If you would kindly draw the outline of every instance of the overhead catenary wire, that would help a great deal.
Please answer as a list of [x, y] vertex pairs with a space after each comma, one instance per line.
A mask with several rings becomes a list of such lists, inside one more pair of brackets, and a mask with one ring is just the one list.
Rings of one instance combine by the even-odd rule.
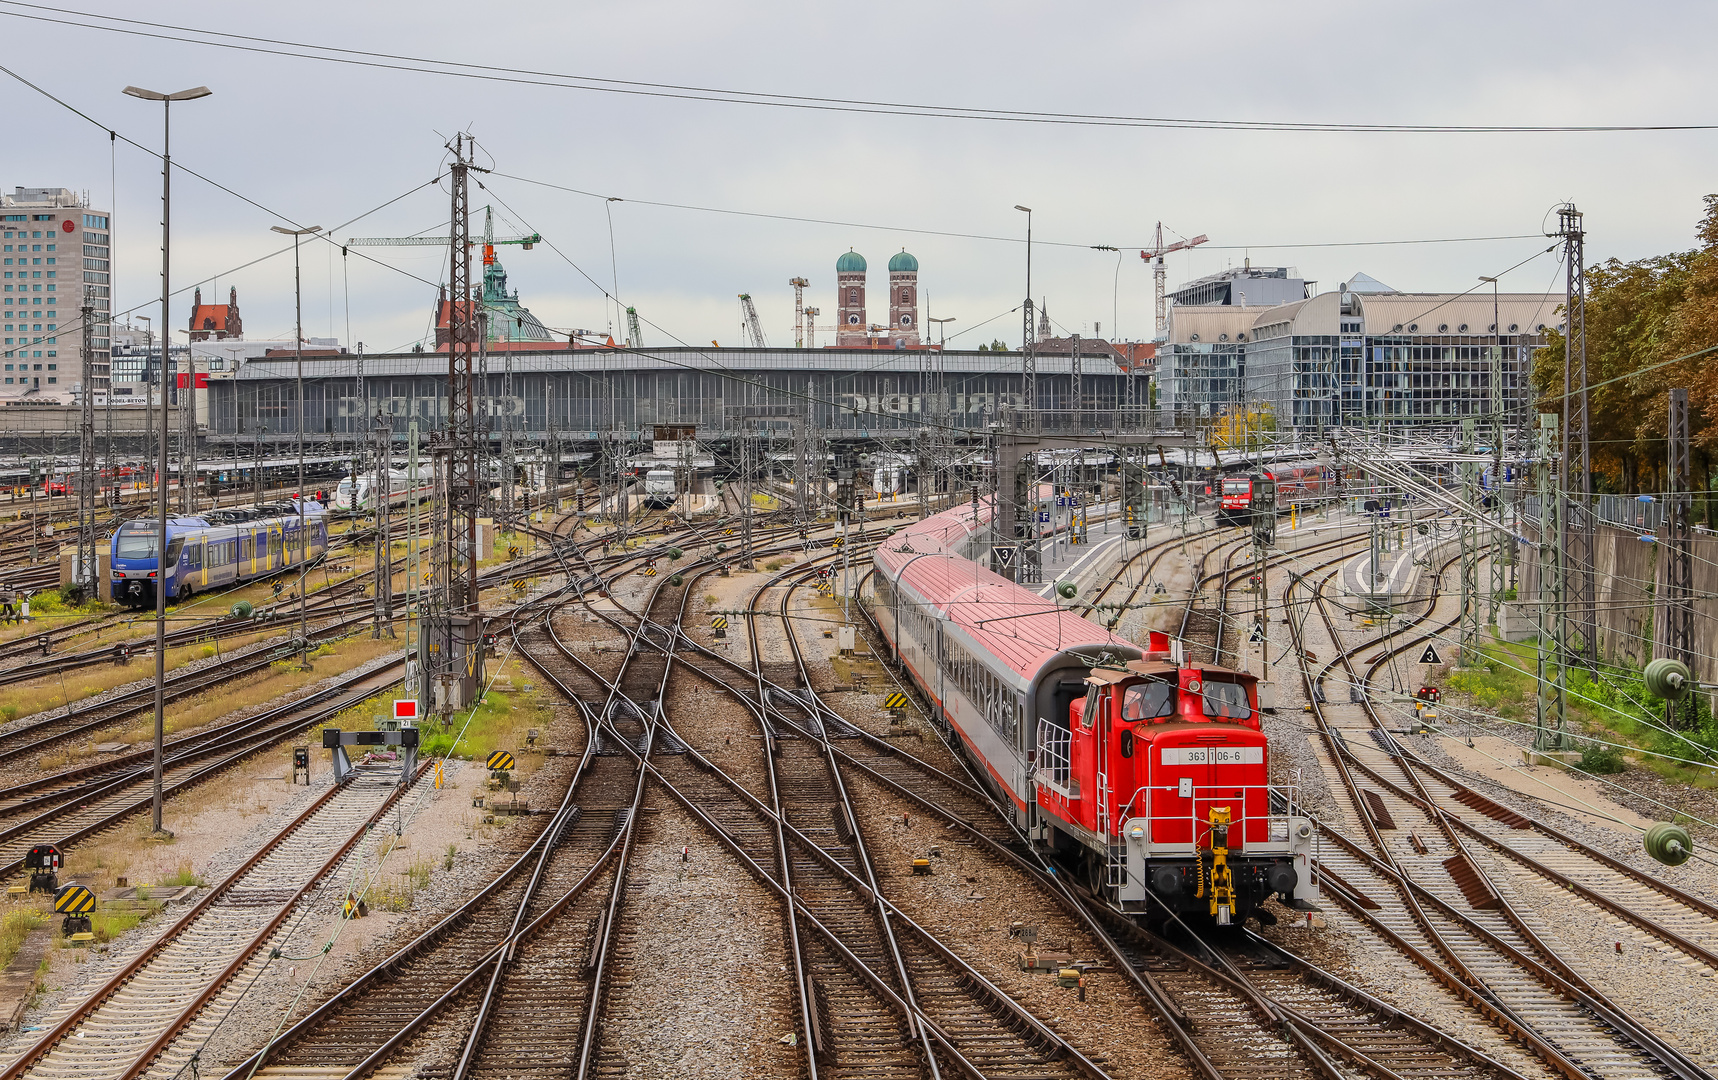
[[1718, 130], [1718, 124], [1649, 123], [1645, 124], [1542, 125], [1367, 123], [1340, 121], [1288, 121], [1115, 115], [847, 98], [631, 80], [447, 60], [310, 43], [113, 16], [11, 0], [0, 0], [0, 13], [15, 18], [250, 53], [292, 57], [328, 63], [556, 89], [823, 112], [1086, 127], [1306, 133], [1399, 134], [1489, 134], [1663, 132], [1695, 132]]

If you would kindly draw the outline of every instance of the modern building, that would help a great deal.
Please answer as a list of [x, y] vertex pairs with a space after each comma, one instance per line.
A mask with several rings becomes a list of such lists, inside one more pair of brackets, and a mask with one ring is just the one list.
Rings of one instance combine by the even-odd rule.
[[1296, 269], [1291, 267], [1251, 267], [1250, 263], [1188, 282], [1167, 295], [1176, 306], [1270, 306], [1307, 299], [1316, 283], [1300, 278]]
[[1504, 293], [1495, 298], [1489, 293], [1357, 292], [1344, 285], [1340, 289], [1263, 311], [1253, 318], [1245, 348], [1244, 396], [1271, 403], [1281, 425], [1306, 429], [1331, 425], [1377, 422], [1399, 425], [1450, 424], [1465, 416], [1491, 415], [1494, 369], [1500, 369], [1505, 411], [1526, 408], [1532, 351], [1543, 344], [1546, 330], [1561, 326], [1562, 294]]
[[109, 385], [111, 300], [111, 214], [91, 207], [89, 199], [65, 188], [15, 188], [12, 194], [0, 194], [0, 320], [0, 398], [67, 395], [81, 389], [83, 328], [79, 310], [87, 298], [94, 312], [90, 327], [91, 381], [99, 392]]
[[1169, 309], [1167, 339], [1159, 344], [1156, 354], [1156, 382], [1158, 407], [1199, 416], [1216, 416], [1243, 398], [1247, 371], [1247, 350], [1255, 319], [1273, 307], [1218, 304], [1188, 305], [1178, 303]]

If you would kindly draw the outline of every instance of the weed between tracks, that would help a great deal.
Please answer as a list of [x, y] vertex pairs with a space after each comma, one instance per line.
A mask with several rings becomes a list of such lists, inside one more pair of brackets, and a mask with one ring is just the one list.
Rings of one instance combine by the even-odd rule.
[[0, 970], [9, 966], [20, 950], [28, 934], [47, 920], [49, 914], [46, 897], [43, 893], [43, 898], [37, 905], [27, 906], [20, 904], [7, 911], [0, 921]]
[[[350, 670], [401, 648], [401, 641], [358, 635], [315, 648], [309, 657], [322, 670], [300, 671], [295, 659], [280, 661], [242, 678], [169, 705], [163, 726], [168, 734], [191, 730], [221, 719], [243, 709], [292, 693], [335, 672]], [[40, 766], [51, 770], [95, 753], [93, 738], [82, 745], [42, 756]], [[143, 743], [153, 739], [153, 719], [138, 722], [120, 732], [105, 734], [100, 741]], [[169, 652], [169, 669], [180, 666], [192, 659], [214, 655], [213, 646], [192, 646]], [[129, 682], [122, 673], [139, 663], [135, 662], [111, 676]], [[222, 649], [227, 652], [240, 643], [227, 643]], [[5, 716], [5, 707], [0, 704], [0, 716]]]

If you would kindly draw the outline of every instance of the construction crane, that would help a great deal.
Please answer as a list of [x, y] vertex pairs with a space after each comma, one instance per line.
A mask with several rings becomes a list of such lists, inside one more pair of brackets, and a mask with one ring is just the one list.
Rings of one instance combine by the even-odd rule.
[[[815, 349], [815, 334], [819, 328], [815, 324], [815, 317], [821, 313], [821, 309], [816, 307], [804, 307], [803, 312], [804, 317], [805, 347]], [[831, 330], [835, 327], [826, 327], [822, 329]]]
[[767, 348], [767, 343], [751, 295], [741, 293], [739, 297], [742, 311], [744, 333], [750, 340], [752, 347]]
[[1187, 250], [1207, 242], [1208, 237], [1202, 234], [1189, 240], [1182, 240], [1166, 246], [1163, 241], [1163, 224], [1157, 222], [1155, 241], [1152, 250], [1140, 252], [1140, 257], [1151, 263], [1153, 269], [1155, 293], [1156, 340], [1163, 340], [1167, 334], [1167, 314], [1165, 296], [1165, 266], [1163, 257], [1169, 253], [1180, 250]]
[[640, 321], [635, 307], [628, 306], [626, 310], [629, 338], [629, 347], [636, 348], [642, 347], [642, 338]]
[[[483, 245], [483, 263], [486, 267], [496, 262], [495, 247], [499, 245], [519, 245], [524, 250], [529, 250], [542, 241], [541, 235], [536, 233], [518, 236], [498, 238], [494, 237], [492, 207], [485, 207], [485, 223]], [[449, 246], [452, 238], [445, 236], [410, 236], [412, 237], [348, 238], [345, 246]]]
[[795, 348], [806, 348], [805, 331], [805, 311], [803, 301], [803, 291], [809, 284], [808, 280], [802, 277], [793, 277], [788, 283], [794, 288], [795, 296]]

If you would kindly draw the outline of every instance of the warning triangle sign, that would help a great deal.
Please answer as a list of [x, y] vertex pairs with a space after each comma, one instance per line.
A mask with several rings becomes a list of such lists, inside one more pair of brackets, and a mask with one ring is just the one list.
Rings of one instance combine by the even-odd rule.
[[1266, 638], [1266, 634], [1264, 626], [1260, 623], [1254, 622], [1248, 641], [1251, 643], [1262, 643]]
[[1440, 665], [1442, 662], [1435, 650], [1432, 644], [1428, 643], [1423, 653], [1417, 662], [1421, 664]]
[[1004, 546], [996, 547], [995, 552], [997, 559], [1001, 564], [1006, 565], [1012, 563], [1016, 550], [1013, 546]]

